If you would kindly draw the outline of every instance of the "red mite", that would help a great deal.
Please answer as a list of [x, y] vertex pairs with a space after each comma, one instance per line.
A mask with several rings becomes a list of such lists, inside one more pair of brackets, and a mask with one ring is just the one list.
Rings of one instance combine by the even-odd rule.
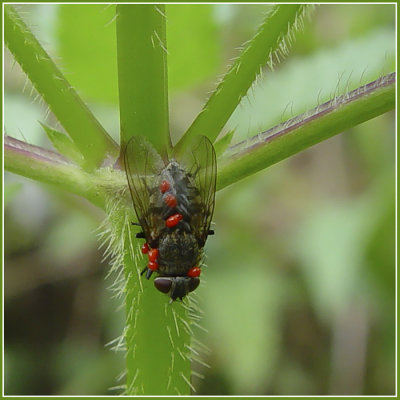
[[148, 257], [150, 261], [155, 262], [157, 260], [159, 251], [157, 250], [159, 249], [153, 249], [148, 252]]
[[201, 269], [198, 267], [194, 267], [189, 270], [187, 275], [191, 277], [196, 277], [200, 276], [201, 272]]
[[172, 228], [176, 226], [183, 218], [183, 215], [178, 213], [175, 214], [171, 216], [166, 219], [165, 224], [168, 228]]
[[205, 137], [199, 137], [186, 147], [187, 152], [177, 160], [173, 158], [165, 162], [152, 146], [142, 137], [134, 136], [128, 143], [125, 149], [124, 158], [125, 169], [133, 204], [142, 231], [136, 237], [145, 239], [146, 243], [142, 247], [142, 253], [148, 255], [148, 263], [142, 272], [148, 280], [155, 273], [154, 285], [160, 291], [169, 295], [171, 300], [182, 299], [199, 286], [204, 246], [208, 236], [214, 233], [210, 228], [214, 208], [217, 166], [215, 151], [210, 141]]
[[168, 191], [170, 187], [170, 183], [168, 181], [164, 180], [160, 183], [160, 189], [161, 193], [164, 193]]
[[166, 194], [164, 198], [164, 202], [167, 206], [171, 208], [175, 208], [177, 205], [177, 201], [176, 197], [171, 194]]
[[152, 271], [154, 271], [158, 269], [158, 264], [156, 262], [150, 261], [148, 263], [148, 268]]

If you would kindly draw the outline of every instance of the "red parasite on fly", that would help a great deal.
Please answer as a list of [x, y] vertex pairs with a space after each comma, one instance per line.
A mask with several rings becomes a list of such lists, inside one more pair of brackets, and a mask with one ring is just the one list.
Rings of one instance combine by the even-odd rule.
[[182, 298], [199, 287], [203, 249], [208, 236], [214, 233], [210, 228], [214, 209], [217, 165], [215, 151], [209, 139], [203, 136], [197, 138], [179, 160], [172, 158], [165, 162], [153, 147], [142, 137], [136, 136], [131, 138], [125, 149], [124, 158], [125, 169], [134, 208], [142, 230], [135, 237], [145, 239], [141, 252], [148, 255], [148, 263], [142, 272], [148, 280], [155, 271], [157, 275], [153, 283], [158, 290], [169, 295], [172, 301]]

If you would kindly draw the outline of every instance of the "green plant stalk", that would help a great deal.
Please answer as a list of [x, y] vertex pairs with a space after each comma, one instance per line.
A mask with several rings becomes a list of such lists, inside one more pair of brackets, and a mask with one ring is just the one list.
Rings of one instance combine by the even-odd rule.
[[190, 342], [190, 333], [186, 328], [188, 317], [182, 303], [177, 301], [168, 305], [168, 298], [163, 294], [157, 291], [150, 282], [144, 281], [139, 272], [145, 267], [146, 262], [139, 252], [137, 246], [132, 245], [132, 233], [127, 238], [128, 251], [125, 256], [124, 267], [126, 271], [130, 271], [126, 276], [126, 288], [127, 330], [125, 334], [127, 351], [126, 355], [127, 371], [126, 394], [133, 395], [189, 395], [191, 389], [189, 385], [191, 372], [191, 356], [187, 346]]
[[[126, 327], [125, 332], [127, 373], [126, 378], [126, 395], [190, 394], [191, 363], [186, 350], [190, 344], [190, 334], [182, 328], [174, 329], [188, 320], [185, 309], [177, 302], [168, 306], [168, 298], [146, 282], [142, 286], [142, 280], [137, 271], [145, 267], [144, 259], [138, 266], [140, 251], [132, 244], [138, 242], [134, 237], [131, 229], [127, 227], [124, 231], [125, 249], [124, 265], [125, 275]], [[138, 135], [146, 137], [162, 156], [166, 157], [170, 144], [168, 110], [165, 18], [163, 5], [117, 5], [117, 41], [121, 136], [121, 151], [132, 136]]]
[[102, 246], [106, 246], [106, 254], [111, 260], [111, 272], [115, 278], [112, 290], [126, 301], [126, 326], [122, 336], [116, 345], [116, 349], [124, 348], [126, 359], [125, 395], [154, 395], [167, 394], [171, 395], [190, 394], [190, 367], [192, 355], [189, 344], [192, 331], [191, 325], [186, 314], [186, 309], [193, 314], [193, 307], [187, 307], [188, 299], [169, 304], [169, 298], [154, 288], [151, 281], [147, 281], [139, 274], [145, 267], [148, 260], [141, 252], [142, 240], [136, 239], [135, 235], [140, 228], [131, 224], [136, 218], [135, 213], [128, 197], [128, 191], [126, 187], [112, 191], [106, 203], [106, 218], [100, 237], [103, 242]]
[[267, 16], [257, 32], [233, 64], [192, 124], [177, 145], [177, 152], [184, 151], [185, 144], [190, 140], [199, 135], [206, 135], [213, 143], [239, 103], [260, 73], [262, 67], [266, 65], [274, 53], [279, 50], [286, 51], [280, 47], [284, 39], [293, 30], [297, 20], [305, 10], [305, 5], [292, 4], [290, 5], [277, 5], [271, 13]]
[[6, 136], [4, 139], [4, 162], [5, 168], [9, 171], [44, 183], [51, 184], [59, 188], [84, 197], [97, 206], [104, 208], [105, 202], [101, 186], [97, 184], [92, 175], [69, 163], [58, 154], [20, 141], [16, 139]]
[[48, 55], [12, 6], [6, 5], [4, 9], [4, 33], [5, 43], [34, 86], [70, 136], [85, 159], [84, 169], [90, 171], [101, 165], [107, 153], [114, 158], [118, 153], [118, 147], [83, 102]]
[[221, 189], [316, 144], [331, 137], [395, 108], [395, 93], [396, 75], [392, 73], [346, 94], [338, 97], [320, 106], [308, 113], [299, 116], [248, 140], [231, 147], [218, 161], [218, 172], [217, 189]]
[[129, 5], [119, 4], [117, 8], [117, 18], [116, 22], [117, 34], [118, 82], [119, 89], [121, 136], [121, 149], [123, 149], [128, 141], [132, 136], [144, 136], [152, 143], [159, 153], [165, 156], [170, 147], [168, 104], [166, 33], [166, 24], [164, 12], [165, 7], [161, 4], [154, 5], [144, 4]]

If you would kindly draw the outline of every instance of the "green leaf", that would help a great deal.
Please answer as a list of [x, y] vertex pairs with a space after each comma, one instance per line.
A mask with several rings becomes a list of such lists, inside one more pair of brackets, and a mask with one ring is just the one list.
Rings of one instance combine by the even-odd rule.
[[58, 40], [58, 47], [64, 69], [71, 72], [69, 78], [72, 85], [79, 88], [84, 97], [99, 101], [118, 103], [116, 52], [115, 15], [115, 5], [97, 4], [82, 4], [78, 5], [60, 4], [58, 8], [58, 24], [57, 28]]
[[49, 139], [57, 150], [68, 159], [72, 160], [78, 165], [82, 166], [84, 162], [84, 158], [77, 148], [73, 141], [66, 135], [49, 127], [43, 123], [39, 122], [42, 127], [45, 131]]

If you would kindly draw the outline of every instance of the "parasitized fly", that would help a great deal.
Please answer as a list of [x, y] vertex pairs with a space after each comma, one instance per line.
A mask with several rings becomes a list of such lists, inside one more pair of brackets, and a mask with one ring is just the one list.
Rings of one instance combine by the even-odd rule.
[[148, 255], [148, 263], [142, 272], [149, 280], [154, 271], [157, 275], [153, 283], [158, 290], [169, 295], [172, 301], [183, 298], [199, 286], [204, 245], [208, 236], [214, 233], [210, 228], [215, 202], [216, 175], [217, 169], [215, 151], [211, 142], [204, 136], [197, 138], [179, 160], [171, 159], [165, 163], [151, 144], [141, 137], [137, 136], [131, 138], [125, 149], [124, 158], [125, 169], [134, 208], [142, 231], [135, 236], [146, 240], [141, 249], [143, 253]]

